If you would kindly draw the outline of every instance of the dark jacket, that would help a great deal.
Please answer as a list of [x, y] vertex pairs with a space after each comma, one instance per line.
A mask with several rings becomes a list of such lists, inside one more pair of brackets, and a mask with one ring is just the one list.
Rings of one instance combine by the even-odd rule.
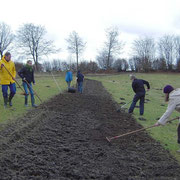
[[24, 66], [18, 73], [18, 74], [22, 79], [25, 78], [28, 83], [32, 83], [31, 82], [35, 83], [34, 76], [34, 70], [32, 68], [28, 68], [28, 66]]
[[145, 85], [146, 83], [147, 88], [150, 89], [150, 87], [149, 82], [141, 79], [134, 79], [132, 83], [132, 86], [133, 90], [136, 94], [139, 93], [145, 93], [144, 83]]
[[77, 75], [77, 82], [83, 82], [84, 78], [84, 75], [80, 72], [78, 72]]

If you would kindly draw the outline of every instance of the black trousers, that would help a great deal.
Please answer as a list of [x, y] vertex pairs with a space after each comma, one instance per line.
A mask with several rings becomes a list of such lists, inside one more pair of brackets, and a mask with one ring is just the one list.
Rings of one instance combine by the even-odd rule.
[[177, 140], [180, 145], [180, 122], [177, 129], [178, 139], [179, 140]]

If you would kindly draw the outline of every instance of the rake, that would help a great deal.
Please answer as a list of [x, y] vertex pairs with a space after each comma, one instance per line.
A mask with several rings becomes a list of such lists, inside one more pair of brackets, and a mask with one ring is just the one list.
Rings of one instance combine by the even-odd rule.
[[[143, 128], [133, 131], [120, 135], [112, 137], [108, 137], [110, 138], [106, 137], [106, 138], [109, 143], [111, 140], [126, 136], [132, 134], [142, 131], [148, 129], [155, 127], [158, 127], [155, 125], [154, 125], [147, 127]], [[166, 122], [168, 123], [175, 120], [179, 119], [179, 117], [177, 117], [168, 121]]]
[[16, 85], [17, 83], [20, 89], [21, 89], [23, 93], [20, 94], [22, 95], [26, 95], [25, 91], [23, 89], [17, 81], [6, 67], [4, 64], [3, 66], [8, 73], [13, 79], [16, 83]]

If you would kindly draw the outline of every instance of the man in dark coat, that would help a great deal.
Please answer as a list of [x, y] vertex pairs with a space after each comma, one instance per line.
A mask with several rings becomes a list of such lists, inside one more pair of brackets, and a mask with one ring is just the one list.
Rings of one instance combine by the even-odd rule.
[[135, 93], [136, 93], [134, 97], [131, 105], [128, 111], [130, 113], [132, 113], [135, 107], [138, 100], [140, 100], [140, 104], [139, 102], [140, 108], [140, 115], [143, 115], [144, 113], [144, 106], [145, 92], [146, 92], [144, 87], [144, 83], [147, 87], [147, 90], [151, 89], [150, 88], [149, 82], [141, 79], [138, 79], [134, 76], [136, 75], [130, 75], [130, 79], [132, 80], [132, 88]]
[[79, 71], [81, 70], [78, 70], [77, 77], [78, 88], [78, 92], [82, 93], [83, 89], [83, 85], [84, 75]]
[[29, 90], [31, 97], [31, 101], [32, 107], [37, 107], [37, 105], [35, 103], [34, 93], [32, 87], [32, 83], [35, 84], [34, 75], [34, 71], [32, 65], [32, 61], [30, 60], [28, 60], [26, 64], [18, 73], [18, 75], [22, 78], [23, 84], [24, 89], [26, 94], [25, 97], [25, 106], [28, 106], [28, 93], [29, 95], [28, 90]]

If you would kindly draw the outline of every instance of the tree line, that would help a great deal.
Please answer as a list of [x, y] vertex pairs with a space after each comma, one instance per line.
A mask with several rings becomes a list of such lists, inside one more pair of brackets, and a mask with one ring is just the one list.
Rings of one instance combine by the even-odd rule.
[[[52, 40], [48, 40], [46, 28], [43, 26], [30, 23], [24, 24], [20, 26], [16, 33], [13, 33], [10, 26], [3, 22], [0, 22], [0, 52], [1, 58], [5, 51], [12, 51], [18, 54], [17, 61], [25, 60], [23, 59], [31, 58], [34, 62], [36, 70], [52, 71], [53, 70], [58, 71], [62, 71], [70, 68], [75, 71], [78, 69], [82, 69], [89, 72], [95, 72], [101, 69], [105, 70], [109, 70], [113, 69], [119, 72], [124, 71], [130, 70], [138, 72], [161, 71], [180, 71], [180, 36], [172, 34], [168, 35], [162, 35], [160, 38], [156, 39], [152, 37], [145, 36], [136, 38], [132, 43], [132, 46], [129, 59], [120, 58], [125, 47], [125, 43], [120, 39], [121, 35], [119, 29], [115, 27], [111, 27], [105, 30], [106, 39], [102, 47], [98, 50], [96, 58], [92, 61], [83, 60], [79, 64], [79, 58], [85, 50], [87, 43], [79, 35], [76, 31], [72, 31], [69, 35], [65, 40], [67, 44], [67, 49], [69, 53], [75, 55], [76, 63], [68, 63], [67, 60], [63, 60], [57, 59], [41, 62], [45, 56], [58, 53], [62, 49], [54, 47], [54, 43]], [[21, 63], [16, 63], [17, 67], [21, 66]]]

